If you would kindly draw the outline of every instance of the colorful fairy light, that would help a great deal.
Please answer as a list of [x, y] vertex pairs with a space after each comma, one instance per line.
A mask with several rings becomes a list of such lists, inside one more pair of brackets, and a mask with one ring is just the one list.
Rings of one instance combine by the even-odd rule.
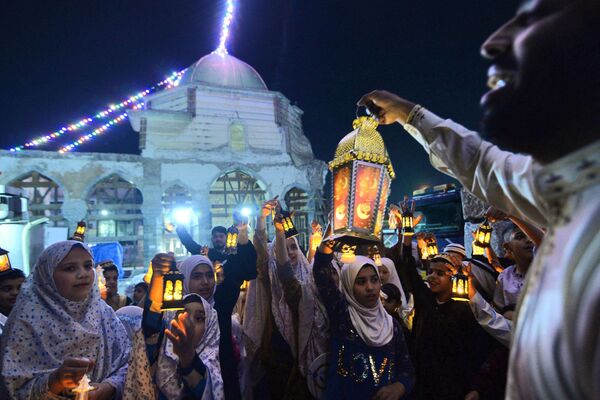
[[226, 11], [222, 24], [219, 45], [217, 49], [213, 53], [223, 56], [229, 54], [226, 46], [230, 31], [230, 27], [235, 9], [233, 0], [227, 0], [227, 4]]
[[[66, 134], [77, 131], [83, 128], [90, 126], [94, 121], [113, 116], [118, 111], [125, 108], [139, 109], [141, 99], [163, 87], [167, 89], [178, 86], [185, 69], [178, 72], [174, 72], [166, 78], [150, 88], [139, 92], [131, 96], [116, 104], [111, 104], [105, 109], [97, 113], [90, 117], [86, 117], [76, 122], [68, 124], [53, 132], [43, 136], [38, 137], [22, 145], [10, 148], [11, 153], [34, 147], [40, 146], [52, 141]], [[108, 128], [103, 128], [108, 124], [105, 124], [91, 132], [95, 132], [99, 129], [105, 130]], [[115, 121], [118, 118], [113, 118], [111, 126], [123, 120]], [[79, 140], [83, 140], [82, 138], [92, 135], [92, 137], [98, 135], [89, 134], [81, 136]], [[63, 150], [71, 145], [67, 145], [60, 150]], [[92, 139], [88, 138], [85, 141]]]

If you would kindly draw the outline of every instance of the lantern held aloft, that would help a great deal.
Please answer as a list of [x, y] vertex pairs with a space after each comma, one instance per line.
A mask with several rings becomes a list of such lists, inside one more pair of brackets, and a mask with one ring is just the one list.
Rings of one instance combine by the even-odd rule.
[[11, 270], [12, 269], [9, 256], [8, 255], [9, 252], [7, 250], [0, 248], [0, 273]]
[[77, 241], [84, 242], [86, 230], [86, 223], [82, 220], [77, 223], [77, 226], [75, 232], [71, 238], [71, 240], [75, 240]]
[[237, 247], [239, 231], [235, 225], [232, 226], [227, 229], [226, 242], [226, 247], [225, 249], [226, 253], [231, 254], [236, 254], [237, 252]]
[[377, 243], [380, 239], [391, 182], [395, 175], [391, 162], [381, 135], [376, 129], [378, 124], [372, 117], [359, 117], [352, 122], [354, 130], [343, 138], [338, 144], [334, 159], [328, 164], [333, 176], [332, 215], [332, 235], [325, 240], [334, 240], [354, 244]]
[[475, 234], [475, 238], [473, 242], [472, 256], [485, 256], [485, 249], [491, 246], [491, 238], [493, 230], [487, 219], [476, 229]]
[[170, 270], [164, 275], [163, 290], [163, 302], [161, 311], [174, 310], [180, 310], [184, 309], [183, 296], [183, 281], [184, 277], [178, 270], [174, 258], [171, 263]]
[[285, 232], [285, 236], [287, 240], [288, 239], [298, 235], [299, 233], [296, 228], [293, 221], [291, 212], [284, 210], [280, 210], [280, 215], [281, 221]]
[[467, 275], [463, 274], [462, 265], [458, 267], [458, 272], [452, 276], [452, 299], [459, 301], [469, 301], [469, 281]]

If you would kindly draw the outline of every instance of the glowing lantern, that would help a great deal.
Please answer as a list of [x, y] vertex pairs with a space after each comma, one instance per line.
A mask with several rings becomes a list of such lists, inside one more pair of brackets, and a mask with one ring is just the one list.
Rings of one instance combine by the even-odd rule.
[[72, 390], [76, 395], [75, 400], [85, 400], [89, 399], [89, 394], [88, 392], [96, 389], [96, 388], [90, 385], [90, 380], [87, 375], [86, 373], [79, 382], [78, 386]]
[[370, 246], [370, 247], [368, 251], [369, 256], [374, 262], [377, 267], [382, 266], [381, 255], [379, 249], [377, 245]]
[[74, 240], [82, 242], [84, 241], [86, 229], [86, 223], [82, 220], [77, 223], [77, 226], [75, 232], [70, 240]]
[[112, 264], [112, 261], [107, 261], [97, 264], [96, 269], [96, 273], [98, 281], [98, 285], [101, 297], [105, 301], [107, 297], [106, 280], [104, 276], [103, 269], [106, 264]]
[[175, 260], [172, 260], [169, 272], [164, 275], [163, 290], [163, 302], [161, 311], [174, 310], [180, 310], [184, 309], [183, 296], [183, 281], [184, 277], [177, 269]]
[[298, 235], [299, 233], [296, 228], [292, 219], [291, 213], [289, 211], [281, 210], [280, 215], [284, 230], [286, 239], [291, 238]]
[[432, 235], [427, 241], [426, 252], [427, 250], [427, 256], [430, 258], [435, 256], [439, 254], [437, 243], [435, 236]]
[[354, 262], [356, 255], [356, 251], [357, 245], [342, 244], [340, 248], [339, 247], [340, 258], [340, 262], [347, 264]]
[[402, 235], [406, 236], [410, 236], [414, 235], [413, 214], [408, 212], [402, 215]]
[[493, 230], [487, 219], [476, 229], [475, 234], [475, 238], [473, 242], [472, 256], [485, 256], [485, 248], [490, 247], [491, 241], [491, 235]]
[[152, 262], [150, 262], [148, 268], [148, 269], [144, 276], [143, 281], [150, 285], [152, 278], [153, 275]]
[[7, 250], [0, 248], [0, 273], [7, 271], [12, 269], [9, 256], [8, 255], [9, 252]]
[[452, 299], [459, 301], [469, 301], [469, 284], [468, 277], [462, 273], [462, 266], [459, 267], [457, 274], [453, 275], [452, 280]]
[[239, 232], [235, 225], [228, 228], [227, 232], [226, 241], [226, 249], [225, 249], [228, 254], [236, 254], [237, 252], [237, 248], [238, 236]]
[[343, 138], [338, 144], [333, 161], [329, 162], [329, 168], [332, 172], [333, 177], [332, 216], [332, 235], [326, 240], [333, 240], [347, 242], [353, 244], [361, 244], [379, 242], [391, 181], [396, 176], [382, 138], [376, 128], [378, 124], [372, 117], [359, 117], [352, 122], [354, 130]]

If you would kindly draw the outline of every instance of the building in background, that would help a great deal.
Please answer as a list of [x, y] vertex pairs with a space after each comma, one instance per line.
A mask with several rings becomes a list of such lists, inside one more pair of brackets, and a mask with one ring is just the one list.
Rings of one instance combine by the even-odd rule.
[[302, 111], [279, 92], [270, 91], [258, 73], [249, 65], [230, 55], [209, 54], [188, 68], [177, 86], [149, 95], [144, 109], [127, 112], [132, 126], [139, 135], [140, 155], [75, 152], [62, 154], [48, 151], [28, 150], [18, 152], [0, 151], [0, 185], [5, 185], [7, 192], [22, 195], [29, 198], [29, 219], [49, 217], [48, 227], [68, 227], [71, 233], [80, 219], [88, 222], [86, 241], [90, 243], [119, 241], [125, 248], [125, 268], [143, 267], [156, 252], [173, 251], [178, 255], [186, 254], [175, 234], [165, 231], [165, 224], [169, 222], [185, 226], [199, 242], [209, 244], [211, 227], [217, 225], [231, 226], [233, 210], [239, 209], [255, 215], [262, 201], [278, 195], [288, 209], [295, 210], [301, 245], [306, 246], [311, 219], [324, 219], [322, 203], [326, 164], [314, 157], [309, 141], [303, 132], [301, 121]]

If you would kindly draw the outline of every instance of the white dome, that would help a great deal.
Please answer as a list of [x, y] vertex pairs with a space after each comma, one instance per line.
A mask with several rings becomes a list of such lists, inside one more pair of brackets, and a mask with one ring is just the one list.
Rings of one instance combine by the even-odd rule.
[[185, 84], [196, 82], [214, 86], [244, 89], [254, 89], [267, 90], [266, 84], [256, 70], [246, 63], [230, 55], [220, 55], [215, 53], [211, 53], [203, 57], [185, 71], [180, 83]]

